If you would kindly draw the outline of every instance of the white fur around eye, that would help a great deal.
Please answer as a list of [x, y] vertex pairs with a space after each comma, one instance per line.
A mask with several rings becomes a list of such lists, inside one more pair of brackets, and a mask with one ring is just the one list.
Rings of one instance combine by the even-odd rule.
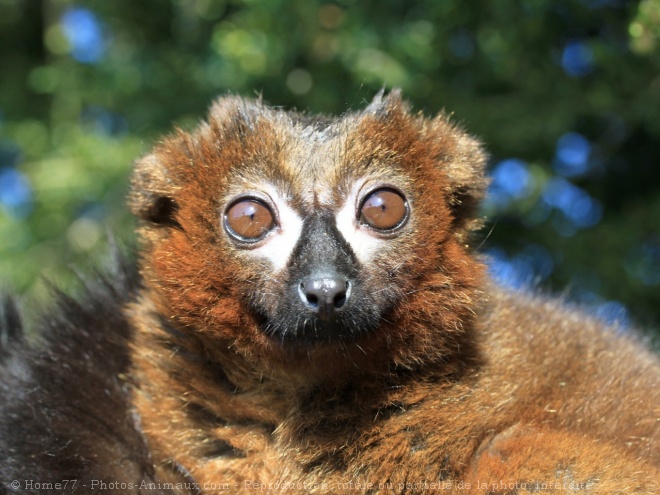
[[275, 230], [268, 235], [263, 244], [251, 250], [251, 254], [267, 259], [270, 263], [276, 272], [284, 268], [287, 264], [295, 247], [301, 236], [303, 221], [299, 214], [292, 208], [288, 204], [285, 198], [273, 187], [269, 185], [262, 188], [268, 195], [274, 203], [277, 210], [278, 224], [280, 225]]
[[357, 196], [360, 189], [359, 185], [356, 185], [344, 204], [337, 213], [336, 218], [336, 226], [355, 254], [361, 263], [369, 263], [385, 241], [372, 235], [369, 231], [359, 225], [356, 214]]

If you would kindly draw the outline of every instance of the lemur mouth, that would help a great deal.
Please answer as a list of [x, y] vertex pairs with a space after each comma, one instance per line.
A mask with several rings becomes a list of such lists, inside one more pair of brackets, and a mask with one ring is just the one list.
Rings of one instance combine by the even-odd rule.
[[298, 344], [304, 345], [341, 342], [352, 342], [363, 338], [378, 327], [381, 313], [377, 305], [365, 300], [360, 284], [352, 280], [326, 274], [306, 277], [291, 286], [274, 309], [260, 311], [261, 316], [260, 327], [265, 334], [285, 345]]
[[281, 344], [288, 345], [308, 345], [357, 341], [363, 338], [374, 329], [375, 325], [365, 325], [344, 316], [331, 316], [322, 318], [317, 315], [301, 314], [294, 318], [278, 319], [274, 320], [262, 315], [259, 322], [262, 332]]
[[341, 341], [352, 341], [363, 335], [359, 328], [351, 328], [344, 320], [337, 318], [323, 319], [319, 317], [313, 317], [311, 318], [305, 318], [295, 329], [294, 333], [290, 333], [284, 336], [286, 340], [292, 339], [298, 342], [307, 344], [312, 343], [317, 343]]

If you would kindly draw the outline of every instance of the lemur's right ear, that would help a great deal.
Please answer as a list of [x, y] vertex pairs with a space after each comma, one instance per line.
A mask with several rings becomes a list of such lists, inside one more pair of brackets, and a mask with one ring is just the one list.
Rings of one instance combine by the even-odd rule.
[[176, 218], [178, 207], [175, 197], [177, 187], [171, 179], [165, 167], [156, 155], [150, 154], [140, 159], [135, 163], [128, 203], [131, 212], [140, 219], [155, 225], [166, 227], [180, 227], [179, 223]]

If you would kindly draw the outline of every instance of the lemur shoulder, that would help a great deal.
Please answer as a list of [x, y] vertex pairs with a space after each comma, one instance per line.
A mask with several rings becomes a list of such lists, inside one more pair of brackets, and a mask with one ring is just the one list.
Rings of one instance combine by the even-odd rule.
[[442, 114], [432, 118], [411, 112], [397, 91], [377, 96], [365, 109], [335, 118], [315, 118], [232, 96], [217, 99], [205, 121], [191, 132], [177, 131], [136, 163], [128, 206], [139, 220], [139, 274], [134, 279], [124, 270], [79, 301], [60, 296], [59, 308], [44, 317], [42, 344], [24, 344], [13, 304], [6, 303], [4, 333], [10, 339], [1, 352], [0, 481], [6, 492], [32, 493], [23, 480], [79, 479], [78, 493], [96, 493], [99, 481], [124, 483], [123, 493], [369, 493], [420, 493], [432, 490], [454, 493], [493, 494], [582, 491], [593, 494], [659, 493], [660, 362], [633, 337], [608, 327], [560, 301], [535, 295], [506, 292], [489, 281], [482, 258], [471, 247], [471, 235], [481, 224], [476, 211], [486, 192], [485, 154], [480, 143]]

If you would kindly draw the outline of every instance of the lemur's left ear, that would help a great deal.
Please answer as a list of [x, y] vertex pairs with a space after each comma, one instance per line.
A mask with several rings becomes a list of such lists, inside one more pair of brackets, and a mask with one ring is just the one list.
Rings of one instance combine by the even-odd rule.
[[444, 171], [449, 181], [447, 196], [449, 204], [453, 211], [455, 233], [462, 241], [466, 240], [470, 233], [483, 225], [483, 219], [478, 217], [479, 207], [487, 192], [489, 180], [486, 174], [486, 168], [488, 157], [480, 141], [465, 132], [457, 126], [449, 121], [446, 116], [442, 115], [433, 120], [434, 127], [438, 127], [439, 136], [448, 141], [443, 148], [447, 151], [446, 155], [438, 157], [439, 165]]
[[135, 164], [131, 184], [131, 191], [128, 202], [131, 212], [140, 219], [154, 225], [166, 227], [179, 225], [175, 217], [179, 206], [174, 198], [177, 188], [169, 176], [165, 166], [161, 162], [156, 154], [150, 154], [138, 160]]

